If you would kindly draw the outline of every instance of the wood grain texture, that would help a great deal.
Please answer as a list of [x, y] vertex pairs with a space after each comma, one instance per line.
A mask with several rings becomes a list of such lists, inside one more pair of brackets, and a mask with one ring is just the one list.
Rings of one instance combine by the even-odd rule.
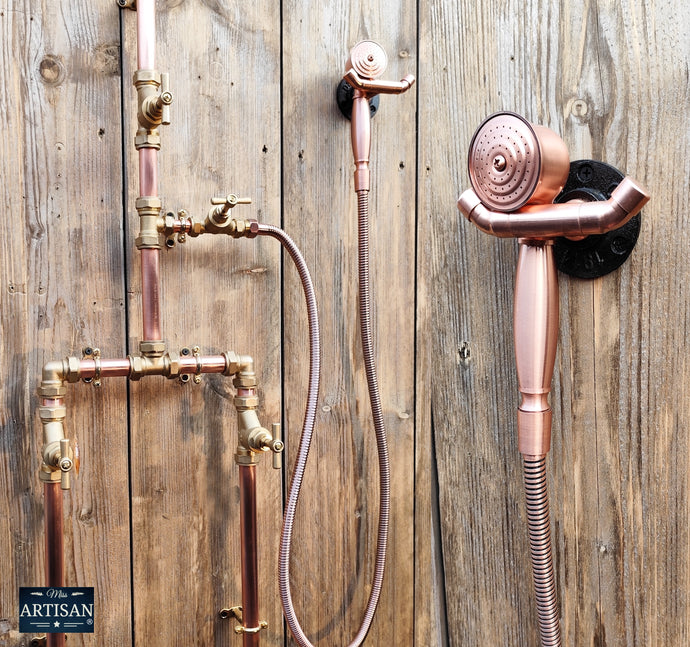
[[[198, 386], [154, 379], [131, 385], [134, 604], [136, 644], [155, 645], [224, 645], [240, 639], [232, 632], [236, 621], [218, 619], [219, 609], [241, 604], [238, 473], [234, 458], [237, 430], [231, 379], [211, 375]], [[278, 14], [266, 2], [241, 6], [225, 2], [157, 2], [157, 69], [169, 72], [174, 99], [171, 125], [161, 128], [162, 147], [159, 156], [160, 195], [166, 210], [184, 209], [203, 221], [213, 196], [234, 193], [253, 198], [251, 207], [237, 207], [232, 215], [272, 222], [279, 218], [280, 173], [279, 87], [280, 31]], [[224, 235], [195, 238], [162, 254], [162, 331], [171, 349], [198, 344], [206, 354], [231, 350], [254, 357], [261, 398], [260, 419], [267, 426], [280, 419], [280, 254], [276, 242], [262, 239], [236, 241]], [[270, 457], [258, 467], [260, 618], [270, 624], [262, 634], [262, 645], [282, 645], [283, 629], [276, 580], [276, 552], [281, 519], [281, 474], [272, 471]], [[135, 129], [135, 88], [128, 86], [125, 116], [130, 246], [136, 236], [137, 156], [132, 143]], [[129, 276], [131, 317], [129, 348], [136, 349], [141, 334], [139, 258], [134, 252]], [[125, 13], [125, 79], [130, 79], [135, 68], [135, 14]]]
[[[295, 607], [307, 635], [317, 645], [349, 644], [360, 625], [373, 574], [379, 504], [378, 467], [357, 322], [357, 212], [349, 122], [341, 116], [334, 98], [351, 48], [360, 40], [371, 39], [381, 43], [390, 60], [384, 78], [397, 80], [407, 73], [416, 73], [415, 4], [290, 2], [284, 8], [283, 67], [284, 225], [295, 237], [313, 270], [322, 328], [323, 366], [319, 415], [295, 523], [292, 573]], [[415, 89], [402, 96], [381, 98], [381, 108], [372, 123], [371, 257], [374, 337], [382, 404], [390, 445], [392, 481], [391, 523], [387, 572], [378, 611], [366, 643], [404, 645], [413, 643], [414, 603], [413, 485], [414, 463], [414, 265]], [[306, 363], [291, 360], [306, 347], [306, 322], [300, 289], [293, 270], [286, 270], [284, 300], [286, 365], [285, 371], [289, 461], [296, 455], [306, 388]]]
[[[454, 201], [468, 183], [466, 163], [469, 141], [479, 123], [494, 110], [513, 110], [562, 134], [574, 159], [598, 158], [628, 172], [651, 191], [638, 247], [620, 271], [590, 283], [561, 276], [561, 330], [553, 392], [554, 436], [547, 463], [564, 646], [663, 647], [690, 643], [689, 376], [687, 267], [690, 159], [690, 9], [683, 1], [461, 1], [235, 3], [230, 0], [158, 0], [157, 67], [172, 76], [172, 124], [162, 129], [160, 192], [166, 209], [204, 217], [211, 195], [234, 192], [254, 198], [240, 215], [283, 226], [301, 248], [313, 274], [321, 315], [324, 371], [316, 432], [297, 516], [292, 567], [294, 600], [305, 631], [319, 645], [347, 645], [359, 625], [373, 571], [379, 479], [357, 325], [357, 234], [349, 127], [333, 100], [350, 48], [363, 37], [379, 41], [390, 56], [385, 79], [415, 73], [419, 83], [403, 97], [384, 97], [373, 124], [371, 226], [375, 345], [392, 461], [392, 520], [386, 580], [376, 619], [365, 644], [402, 646], [534, 645], [538, 643], [515, 420], [518, 398], [513, 356], [512, 303], [517, 244], [483, 235], [460, 216]], [[0, 630], [0, 647], [26, 647], [31, 637], [17, 633], [17, 588], [43, 582], [42, 490], [37, 477], [41, 439], [35, 391], [43, 362], [95, 345], [109, 358], [136, 352], [141, 333], [139, 258], [134, 246], [138, 189], [134, 129], [135, 14], [103, 0], [54, 3], [0, 1], [0, 189], [9, 230], [0, 240], [0, 394]], [[233, 457], [236, 429], [231, 381], [215, 375], [192, 387], [154, 377], [134, 384], [110, 379], [99, 391], [81, 383], [68, 388], [68, 433], [80, 441], [84, 467], [66, 501], [68, 583], [94, 587], [100, 609], [96, 634], [70, 638], [75, 645], [228, 645], [240, 640], [217, 610], [240, 602], [238, 483]], [[274, 241], [201, 237], [162, 254], [163, 334], [172, 349], [199, 344], [204, 352], [235, 351], [255, 357], [265, 424], [285, 418], [286, 466], [281, 478], [265, 459], [259, 467], [260, 592], [265, 646], [284, 645], [276, 566], [281, 510], [280, 484], [291, 472], [304, 410], [307, 376], [307, 324], [297, 275]]]
[[[562, 277], [560, 350], [552, 400], [555, 414], [553, 450], [548, 463], [557, 575], [561, 598], [564, 645], [684, 645], [688, 634], [687, 587], [687, 402], [686, 333], [688, 301], [681, 287], [685, 270], [679, 255], [686, 241], [688, 121], [688, 38], [678, 25], [687, 20], [687, 8], [677, 3], [588, 3], [584, 4], [495, 2], [484, 5], [439, 2], [426, 4], [420, 18], [420, 55], [433, 71], [427, 93], [420, 92], [420, 170], [420, 211], [438, 214], [426, 245], [430, 268], [423, 290], [434, 307], [431, 319], [449, 323], [434, 330], [434, 346], [466, 352], [444, 356], [431, 393], [431, 405], [438, 458], [449, 644], [537, 644], [524, 521], [522, 485], [513, 424], [517, 396], [512, 357], [511, 306], [515, 243], [486, 237], [458, 218], [451, 196], [468, 186], [465, 165], [470, 136], [485, 116], [499, 109], [512, 109], [563, 134], [573, 159], [590, 157], [614, 164], [645, 184], [654, 198], [645, 210], [642, 236], [630, 261], [614, 274], [590, 283]], [[454, 48], [463, 32], [479, 36], [463, 40], [465, 48]], [[448, 132], [450, 141], [438, 142], [437, 131]]]
[[[42, 439], [36, 413], [36, 391], [44, 362], [80, 353], [85, 345], [99, 345], [106, 354], [124, 354], [125, 309], [122, 246], [122, 187], [118, 11], [110, 2], [74, 2], [60, 6], [28, 1], [1, 4], [0, 13], [0, 94], [2, 132], [0, 180], [6, 223], [11, 223], [2, 239], [2, 278], [0, 322], [4, 351], [0, 360], [3, 401], [0, 437], [0, 553], [4, 567], [0, 585], [0, 645], [27, 645], [31, 636], [18, 634], [18, 587], [43, 585], [43, 548], [42, 489], [38, 477]], [[95, 587], [97, 607], [109, 609], [99, 620], [96, 636], [103, 645], [130, 645], [131, 621], [129, 558], [129, 509], [127, 493], [127, 426], [124, 384], [112, 382], [99, 391], [82, 384], [68, 387], [67, 436], [78, 440], [84, 458], [81, 472], [65, 496], [67, 578], [72, 585]], [[93, 644], [90, 637], [75, 636], [69, 644]]]

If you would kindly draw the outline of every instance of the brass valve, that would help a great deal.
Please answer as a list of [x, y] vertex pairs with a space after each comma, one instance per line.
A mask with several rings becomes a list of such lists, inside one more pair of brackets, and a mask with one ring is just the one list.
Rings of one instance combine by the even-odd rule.
[[235, 236], [236, 227], [233, 224], [234, 220], [229, 219], [229, 211], [239, 204], [251, 204], [251, 198], [246, 197], [242, 198], [234, 194], [230, 194], [225, 197], [215, 197], [211, 199], [211, 204], [214, 205], [209, 211], [203, 225], [205, 233], [225, 233]]

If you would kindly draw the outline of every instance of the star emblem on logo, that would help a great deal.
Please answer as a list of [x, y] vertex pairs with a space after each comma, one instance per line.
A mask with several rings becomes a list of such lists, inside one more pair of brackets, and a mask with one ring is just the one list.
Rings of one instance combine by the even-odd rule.
[[59, 627], [60, 625], [59, 621], [55, 621], [54, 624], [55, 627]]

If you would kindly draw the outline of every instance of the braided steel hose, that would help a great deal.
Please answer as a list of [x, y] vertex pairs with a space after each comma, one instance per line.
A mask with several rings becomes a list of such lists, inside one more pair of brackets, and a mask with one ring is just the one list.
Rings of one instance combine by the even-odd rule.
[[[319, 386], [320, 356], [319, 324], [313, 285], [306, 265], [297, 247], [287, 234], [277, 227], [260, 224], [258, 234], [277, 238], [292, 258], [300, 276], [308, 310], [310, 347], [310, 365], [308, 395], [301, 437], [289, 488], [281, 535], [279, 555], [279, 586], [281, 601], [286, 621], [293, 636], [301, 647], [313, 647], [303, 630], [297, 618], [292, 599], [290, 584], [290, 557], [295, 513], [311, 442], [315, 420]], [[380, 497], [379, 525], [375, 567], [371, 590], [361, 626], [348, 647], [360, 647], [371, 626], [380, 595], [384, 572], [390, 511], [390, 470], [387, 443], [374, 360], [370, 315], [369, 262], [369, 223], [368, 192], [362, 190], [358, 193], [359, 285], [359, 313], [364, 362], [379, 457]]]
[[546, 475], [545, 456], [524, 456], [524, 480], [534, 586], [542, 647], [561, 647], [558, 604], [554, 576], [551, 547], [550, 524]]

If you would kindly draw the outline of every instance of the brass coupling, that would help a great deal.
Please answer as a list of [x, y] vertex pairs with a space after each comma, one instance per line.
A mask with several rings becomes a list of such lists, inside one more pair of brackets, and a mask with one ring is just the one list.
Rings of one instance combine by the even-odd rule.
[[140, 70], [134, 73], [133, 82], [137, 90], [138, 106], [137, 117], [139, 126], [135, 139], [135, 145], [136, 149], [145, 148], [151, 148], [160, 149], [160, 136], [157, 129], [159, 125], [168, 125], [170, 121], [170, 106], [173, 100], [173, 96], [169, 89], [169, 76], [166, 72], [162, 74], [155, 70]]
[[138, 236], [136, 237], [135, 242], [137, 249], [161, 249], [162, 247], [160, 239], [158, 223], [159, 223], [162, 206], [161, 200], [155, 196], [140, 196], [136, 201], [135, 205], [139, 216], [140, 227]]

